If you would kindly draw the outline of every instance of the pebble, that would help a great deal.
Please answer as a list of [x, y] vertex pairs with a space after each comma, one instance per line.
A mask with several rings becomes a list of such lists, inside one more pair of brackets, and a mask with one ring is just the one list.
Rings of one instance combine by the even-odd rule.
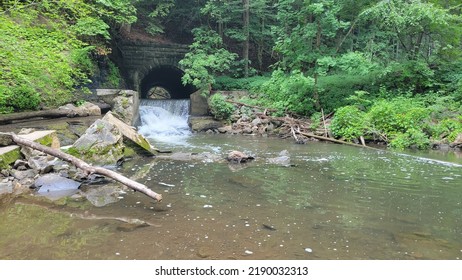
[[211, 205], [207, 205], [207, 204], [202, 207], [204, 208], [213, 208], [213, 206]]
[[312, 253], [314, 251], [310, 248], [305, 248], [305, 252], [310, 253]]
[[245, 252], [243, 252], [247, 255], [252, 255], [253, 253], [253, 252], [249, 250], [245, 250]]

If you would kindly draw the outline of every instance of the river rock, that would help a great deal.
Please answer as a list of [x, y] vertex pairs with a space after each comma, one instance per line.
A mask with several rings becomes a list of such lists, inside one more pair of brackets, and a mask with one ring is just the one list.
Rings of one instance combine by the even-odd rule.
[[52, 162], [49, 162], [46, 156], [35, 156], [28, 159], [28, 165], [38, 173], [42, 174], [51, 172], [53, 170], [53, 166]]
[[229, 162], [234, 163], [243, 163], [254, 159], [254, 157], [253, 156], [249, 156], [242, 152], [238, 151], [231, 151], [227, 156], [226, 158]]
[[87, 199], [90, 203], [96, 207], [102, 207], [112, 203], [118, 202], [120, 199], [120, 195], [124, 192], [122, 187], [115, 185], [106, 185], [104, 186], [87, 188], [83, 194]]
[[110, 110], [104, 117], [103, 120], [115, 126], [120, 132], [122, 134], [125, 141], [124, 142], [126, 145], [132, 148], [137, 152], [146, 153], [150, 155], [154, 155], [155, 149], [145, 137], [136, 131], [134, 127], [128, 125], [119, 119], [114, 116]]
[[268, 158], [268, 163], [285, 166], [290, 166], [290, 158], [289, 154], [287, 150], [284, 150], [280, 152], [278, 157], [272, 158]]
[[222, 160], [223, 160], [220, 156], [209, 152], [198, 153], [180, 152], [176, 152], [168, 155], [159, 154], [156, 158], [161, 159], [166, 159], [180, 161], [193, 161], [212, 162], [216, 162]]
[[26, 178], [34, 178], [38, 173], [38, 172], [32, 169], [24, 170], [24, 171], [12, 169], [10, 172], [13, 177], [18, 180], [22, 180]]
[[188, 122], [190, 127], [192, 131], [197, 132], [204, 132], [208, 130], [212, 130], [217, 129], [221, 127], [223, 127], [223, 122], [215, 120], [213, 117], [190, 117]]
[[134, 108], [133, 99], [133, 95], [129, 96], [125, 95], [120, 95], [114, 98], [114, 104], [112, 109], [114, 114], [121, 120], [125, 123], [128, 124], [132, 124], [134, 119], [134, 113], [133, 106]]
[[450, 144], [451, 147], [455, 147], [462, 148], [462, 133], [461, 133], [456, 137], [455, 141]]
[[123, 157], [124, 151], [123, 136], [116, 126], [104, 120], [97, 120], [86, 130], [85, 134], [78, 139], [69, 150], [69, 153], [82, 159], [82, 160], [100, 164], [114, 164]]
[[2, 194], [13, 193], [13, 183], [11, 181], [7, 181], [5, 182], [0, 182], [0, 195]]
[[44, 196], [53, 200], [68, 196], [75, 194], [80, 186], [80, 183], [70, 179], [62, 177], [56, 174], [45, 174], [37, 179], [34, 185], [38, 190], [38, 195]]
[[63, 106], [59, 107], [59, 110], [62, 110], [67, 112], [67, 116], [70, 117], [77, 117], [96, 116], [101, 115], [101, 109], [96, 105], [89, 102], [86, 102], [79, 106], [76, 106], [72, 104], [67, 104]]

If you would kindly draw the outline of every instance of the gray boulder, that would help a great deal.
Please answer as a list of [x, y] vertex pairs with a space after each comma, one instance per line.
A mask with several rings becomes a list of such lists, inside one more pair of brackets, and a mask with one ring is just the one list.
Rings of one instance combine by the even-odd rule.
[[104, 165], [105, 164], [114, 164], [123, 157], [124, 151], [124, 147], [122, 134], [116, 126], [104, 120], [96, 120], [86, 131], [73, 145], [68, 152], [82, 159], [82, 160]]

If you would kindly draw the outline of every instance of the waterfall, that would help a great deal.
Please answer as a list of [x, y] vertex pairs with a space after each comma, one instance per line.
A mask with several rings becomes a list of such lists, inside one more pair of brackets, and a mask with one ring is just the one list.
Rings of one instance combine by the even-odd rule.
[[190, 100], [188, 99], [168, 99], [164, 100], [146, 99], [140, 100], [139, 112], [141, 124], [137, 127], [139, 132], [146, 137], [162, 142], [176, 143], [183, 142], [191, 133], [188, 123]]

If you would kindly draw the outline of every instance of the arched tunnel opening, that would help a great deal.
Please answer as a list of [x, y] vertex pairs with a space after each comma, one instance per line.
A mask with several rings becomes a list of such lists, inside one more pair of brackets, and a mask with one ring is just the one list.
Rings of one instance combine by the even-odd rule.
[[177, 67], [164, 65], [154, 68], [141, 80], [140, 87], [140, 97], [144, 99], [154, 98], [155, 99], [186, 99], [190, 97], [190, 94], [194, 93], [197, 89], [191, 85], [183, 85], [181, 79], [183, 75], [183, 71]]

